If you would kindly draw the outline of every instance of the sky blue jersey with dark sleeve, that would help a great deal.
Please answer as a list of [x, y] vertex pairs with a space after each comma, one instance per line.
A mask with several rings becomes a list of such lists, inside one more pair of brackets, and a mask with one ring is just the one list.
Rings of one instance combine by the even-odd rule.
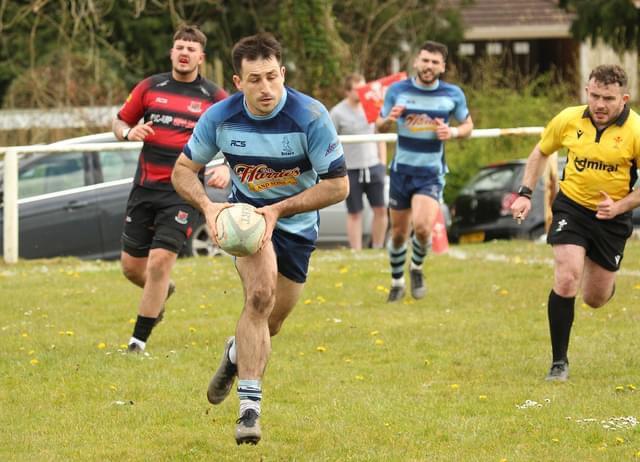
[[[231, 201], [248, 203], [258, 208], [278, 202], [300, 193], [318, 183], [320, 179], [332, 178], [347, 175], [342, 146], [326, 109], [319, 101], [286, 86], [282, 98], [270, 115], [257, 116], [250, 113], [246, 106], [243, 94], [239, 92], [209, 108], [197, 123], [192, 135], [184, 149], [185, 155], [195, 162], [206, 165], [220, 150], [231, 167], [232, 193]], [[315, 241], [317, 237], [319, 222], [319, 211], [310, 211], [279, 219], [276, 228]]]
[[393, 106], [398, 105], [405, 106], [405, 111], [398, 120], [398, 140], [395, 154], [391, 166], [392, 171], [416, 176], [443, 177], [448, 170], [446, 165], [444, 153], [444, 143], [438, 140], [435, 131], [437, 127], [435, 119], [440, 118], [448, 124], [452, 116], [459, 122], [465, 121], [469, 115], [465, 95], [458, 86], [438, 80], [431, 88], [417, 83], [414, 77], [394, 83], [388, 89], [385, 95], [384, 102], [380, 115], [384, 117], [388, 116]]

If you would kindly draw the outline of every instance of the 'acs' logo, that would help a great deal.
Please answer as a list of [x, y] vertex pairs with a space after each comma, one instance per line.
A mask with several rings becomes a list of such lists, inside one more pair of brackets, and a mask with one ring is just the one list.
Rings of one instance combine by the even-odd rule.
[[246, 147], [246, 141], [240, 140], [231, 140], [230, 145], [230, 146], [241, 147]]

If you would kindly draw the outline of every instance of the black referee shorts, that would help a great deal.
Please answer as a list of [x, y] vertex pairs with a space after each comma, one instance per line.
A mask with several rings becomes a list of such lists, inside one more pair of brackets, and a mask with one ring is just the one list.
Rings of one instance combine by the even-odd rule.
[[586, 255], [598, 265], [609, 271], [617, 271], [620, 267], [623, 257], [626, 241], [631, 236], [633, 228], [631, 220], [631, 212], [624, 213], [610, 220], [601, 220], [596, 218], [596, 212], [576, 203], [561, 192], [559, 192], [552, 205], [553, 216], [551, 226], [547, 235], [547, 243], [552, 245], [565, 244], [572, 244], [581, 246], [586, 249]]

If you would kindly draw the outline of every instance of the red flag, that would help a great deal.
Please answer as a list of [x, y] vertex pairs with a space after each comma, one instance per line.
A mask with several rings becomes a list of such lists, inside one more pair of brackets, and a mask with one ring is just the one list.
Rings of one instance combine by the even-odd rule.
[[440, 208], [433, 227], [432, 234], [432, 252], [435, 254], [440, 254], [445, 253], [449, 250], [449, 246], [444, 216]]
[[388, 87], [393, 83], [407, 78], [407, 74], [404, 72], [399, 72], [367, 83], [367, 84], [357, 89], [359, 97], [368, 121], [370, 123], [374, 122], [377, 118], [384, 103], [384, 96]]

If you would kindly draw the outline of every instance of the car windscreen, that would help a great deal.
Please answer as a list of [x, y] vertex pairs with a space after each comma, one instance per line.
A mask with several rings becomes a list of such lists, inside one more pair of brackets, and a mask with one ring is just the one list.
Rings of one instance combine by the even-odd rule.
[[512, 189], [515, 178], [522, 166], [518, 165], [501, 165], [503, 166], [488, 167], [481, 170], [471, 179], [463, 189], [462, 192], [467, 194], [488, 191], [495, 191], [508, 190]]

